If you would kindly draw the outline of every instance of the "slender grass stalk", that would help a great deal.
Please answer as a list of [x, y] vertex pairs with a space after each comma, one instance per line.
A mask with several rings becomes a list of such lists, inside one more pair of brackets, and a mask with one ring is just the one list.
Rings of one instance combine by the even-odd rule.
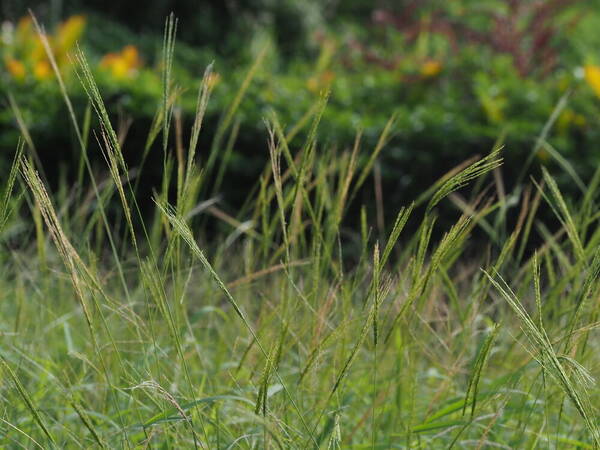
[[18, 392], [30, 413], [31, 413], [35, 421], [47, 438], [52, 448], [58, 448], [58, 445], [45, 422], [40, 414], [33, 401], [33, 400], [15, 373], [5, 359], [0, 356], [0, 363], [5, 372], [14, 384]]

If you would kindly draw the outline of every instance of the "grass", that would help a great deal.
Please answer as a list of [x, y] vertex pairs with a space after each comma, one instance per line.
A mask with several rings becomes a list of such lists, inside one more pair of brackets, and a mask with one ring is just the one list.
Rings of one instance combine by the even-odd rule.
[[[164, 182], [155, 192], [153, 214], [142, 214], [118, 133], [114, 128], [82, 51], [76, 54], [78, 73], [98, 119], [95, 133], [88, 114], [80, 119], [70, 104], [67, 89], [56, 71], [81, 153], [81, 182], [50, 195], [35, 161], [33, 144], [23, 121], [18, 124], [24, 134], [0, 198], [0, 357], [1, 387], [0, 446], [10, 448], [597, 448], [600, 444], [595, 378], [599, 371], [600, 260], [597, 199], [600, 168], [588, 185], [576, 179], [584, 193], [580, 200], [564, 198], [551, 174], [508, 193], [501, 182], [501, 146], [451, 171], [411, 205], [397, 206], [397, 218], [386, 234], [379, 224], [385, 197], [373, 201], [374, 208], [362, 208], [359, 231], [348, 227], [361, 186], [371, 181], [377, 158], [394, 127], [392, 117], [374, 150], [362, 149], [359, 131], [353, 148], [341, 151], [319, 145], [317, 126], [328, 97], [324, 95], [300, 124], [282, 125], [273, 113], [266, 123], [271, 138], [265, 143], [265, 168], [242, 209], [233, 216], [222, 210], [211, 182], [227, 183], [227, 156], [237, 136], [237, 109], [265, 54], [261, 51], [224, 117], [208, 156], [196, 146], [210, 93], [208, 68], [198, 95], [198, 108], [186, 150], [175, 106], [181, 91], [173, 85], [171, 71], [176, 22], [171, 16], [165, 26], [163, 97], [145, 147], [137, 150], [145, 156], [158, 137], [164, 156]], [[453, 203], [462, 214], [454, 225], [442, 231], [435, 219], [439, 203]], [[107, 163], [102, 173], [91, 166], [89, 141], [96, 141]], [[554, 232], [537, 215], [542, 208], [552, 208], [560, 225]], [[220, 221], [219, 231], [205, 232], [209, 216]], [[546, 239], [532, 251], [534, 231]], [[299, 142], [298, 130], [306, 128], [306, 141]], [[460, 189], [469, 183], [472, 188], [467, 198]]]

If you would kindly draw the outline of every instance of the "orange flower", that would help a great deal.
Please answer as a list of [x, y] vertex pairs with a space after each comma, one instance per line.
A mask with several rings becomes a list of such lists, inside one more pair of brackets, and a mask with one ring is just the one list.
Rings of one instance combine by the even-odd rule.
[[6, 62], [6, 66], [9, 73], [16, 79], [20, 81], [25, 78], [26, 72], [24, 64], [20, 61], [13, 58], [9, 58]]
[[141, 66], [141, 62], [137, 48], [131, 45], [127, 45], [118, 53], [109, 53], [103, 57], [100, 63], [101, 67], [109, 70], [113, 77], [120, 79], [133, 78], [137, 72], [137, 69]]
[[307, 81], [307, 87], [310, 91], [315, 92], [327, 87], [332, 83], [335, 78], [335, 72], [329, 70], [325, 70], [324, 72], [318, 75], [310, 77]]
[[43, 60], [37, 62], [34, 67], [33, 72], [36, 79], [41, 80], [49, 79], [52, 75], [52, 70], [50, 65], [48, 61]]
[[436, 76], [440, 73], [442, 69], [442, 63], [436, 60], [427, 60], [421, 67], [421, 75], [425, 78], [431, 78]]
[[138, 51], [136, 47], [132, 45], [128, 45], [123, 48], [121, 53], [121, 57], [122, 57], [129, 67], [136, 68], [140, 66], [141, 64]]

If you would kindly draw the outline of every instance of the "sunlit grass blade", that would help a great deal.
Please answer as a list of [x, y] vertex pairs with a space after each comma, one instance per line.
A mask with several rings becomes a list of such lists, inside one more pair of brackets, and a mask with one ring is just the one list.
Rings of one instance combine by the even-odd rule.
[[[585, 390], [575, 381], [570, 377], [565, 366], [561, 361], [564, 358], [556, 353], [544, 329], [540, 330], [506, 282], [496, 273], [494, 278], [484, 270], [485, 274], [501, 296], [510, 306], [520, 321], [523, 331], [530, 341], [534, 352], [540, 352], [540, 356], [536, 356], [538, 360], [546, 368], [548, 373], [554, 377], [564, 392], [568, 396], [583, 419], [596, 446], [600, 445], [600, 431], [594, 414], [591, 409], [590, 401]], [[545, 357], [542, 362], [541, 353]]]
[[579, 236], [577, 227], [573, 217], [571, 214], [554, 178], [550, 175], [546, 169], [542, 168], [544, 179], [548, 187], [549, 187], [552, 198], [547, 198], [548, 202], [555, 212], [557, 216], [564, 226], [573, 246], [573, 248], [578, 260], [585, 261], [585, 254], [582, 243]]
[[498, 333], [499, 328], [497, 324], [494, 324], [494, 326], [480, 347], [479, 351], [475, 360], [465, 395], [465, 400], [463, 408], [463, 415], [465, 414], [467, 406], [470, 402], [471, 408], [470, 418], [472, 421], [475, 413], [480, 379], [492, 349], [494, 341]]
[[9, 218], [11, 211], [10, 206], [11, 198], [17, 177], [19, 172], [19, 168], [23, 155], [24, 142], [20, 141], [17, 147], [16, 153], [11, 166], [6, 184], [0, 205], [0, 233], [1, 233]]
[[433, 208], [445, 197], [452, 192], [464, 186], [469, 182], [480, 177], [485, 174], [500, 166], [502, 162], [502, 158], [500, 158], [501, 146], [494, 149], [491, 153], [483, 158], [467, 167], [457, 174], [450, 178], [441, 185], [428, 203], [427, 210], [429, 211]]

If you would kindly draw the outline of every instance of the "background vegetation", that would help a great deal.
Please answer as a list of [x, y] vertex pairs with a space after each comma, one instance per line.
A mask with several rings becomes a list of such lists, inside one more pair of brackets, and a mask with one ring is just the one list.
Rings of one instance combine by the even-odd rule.
[[[121, 134], [134, 146], [142, 145], [161, 97], [160, 60], [162, 18], [172, 10], [182, 18], [174, 68], [180, 88], [177, 101], [184, 123], [190, 126], [195, 106], [194, 93], [206, 65], [214, 61], [214, 95], [207, 114], [207, 138], [211, 137], [222, 112], [233, 102], [239, 87], [246, 81], [244, 96], [230, 121], [240, 124], [228, 167], [241, 183], [229, 183], [225, 198], [238, 206], [245, 185], [257, 176], [267, 156], [261, 146], [266, 136], [263, 118], [272, 109], [289, 128], [315, 112], [310, 109], [322, 90], [331, 89], [331, 99], [324, 115], [323, 140], [340, 148], [351, 146], [357, 129], [362, 128], [365, 142], [374, 146], [380, 131], [393, 113], [397, 118], [392, 139], [381, 155], [381, 170], [387, 192], [398, 202], [407, 202], [449, 169], [471, 156], [485, 154], [499, 137], [506, 143], [504, 172], [508, 183], [522, 180], [545, 164], [551, 171], [558, 167], [554, 154], [567, 158], [582, 176], [590, 176], [595, 162], [600, 85], [597, 28], [600, 18], [597, 2], [566, 1], [406, 2], [256, 2], [205, 2], [198, 8], [195, 2], [154, 3], [134, 11], [125, 4], [83, 2], [4, 3], [5, 15], [2, 50], [5, 68], [0, 87], [12, 96], [1, 117], [2, 148], [13, 149], [18, 135], [15, 108], [28, 128], [41, 158], [73, 166], [72, 133], [57, 123], [67, 113], [25, 8], [32, 7], [47, 27], [77, 111], [85, 110], [87, 100], [71, 70], [68, 55], [79, 41], [106, 96], [109, 114], [121, 125]], [[537, 138], [551, 116], [552, 122], [541, 145]], [[247, 81], [248, 70], [262, 50], [263, 57]], [[3, 165], [7, 167], [11, 152], [4, 150]], [[129, 161], [138, 162], [135, 154], [125, 154]], [[561, 186], [576, 193], [568, 181]]]

